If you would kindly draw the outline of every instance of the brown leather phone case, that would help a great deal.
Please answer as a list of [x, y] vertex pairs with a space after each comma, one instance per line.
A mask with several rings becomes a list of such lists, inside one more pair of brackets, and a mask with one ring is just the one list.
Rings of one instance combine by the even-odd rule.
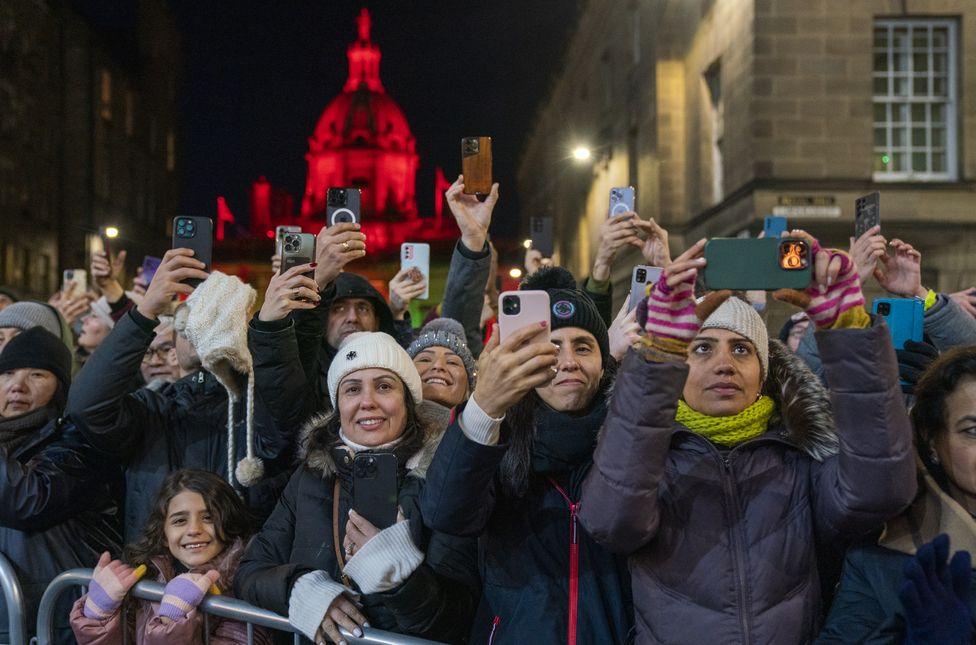
[[464, 179], [464, 194], [482, 194], [486, 195], [490, 192], [492, 184], [492, 164], [491, 137], [482, 136], [480, 137], [465, 137], [461, 139], [462, 159], [462, 172]]

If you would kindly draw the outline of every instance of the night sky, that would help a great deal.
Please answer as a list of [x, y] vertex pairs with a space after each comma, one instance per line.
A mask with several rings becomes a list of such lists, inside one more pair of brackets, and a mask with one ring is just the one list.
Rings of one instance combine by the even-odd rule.
[[195, 0], [171, 0], [183, 36], [182, 119], [182, 205], [183, 213], [214, 216], [216, 195], [225, 195], [239, 222], [247, 216], [247, 188], [261, 174], [290, 192], [299, 206], [305, 183], [307, 141], [322, 110], [340, 91], [347, 75], [346, 46], [356, 38], [355, 18], [364, 5], [373, 17], [372, 41], [382, 49], [381, 77], [388, 94], [401, 105], [416, 138], [420, 164], [416, 192], [421, 213], [432, 213], [434, 167], [440, 164], [450, 182], [460, 170], [460, 136], [487, 134], [493, 137], [494, 173], [502, 192], [492, 231], [507, 228], [518, 216], [515, 174], [520, 149], [540, 101], [545, 98], [579, 12], [579, 0], [525, 0], [425, 2], [269, 1], [199, 2]]

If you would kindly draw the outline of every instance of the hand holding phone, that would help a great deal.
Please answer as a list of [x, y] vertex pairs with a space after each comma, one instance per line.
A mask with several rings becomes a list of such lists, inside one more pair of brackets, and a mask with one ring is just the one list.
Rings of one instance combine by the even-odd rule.
[[904, 349], [907, 341], [921, 342], [923, 338], [924, 314], [924, 302], [917, 298], [875, 298], [872, 305], [873, 313], [885, 319], [890, 331], [893, 344], [896, 349]]
[[141, 279], [147, 287], [151, 282], [163, 259], [153, 256], [148, 255], [144, 257], [141, 269]]
[[656, 283], [662, 272], [663, 268], [644, 265], [638, 265], [633, 268], [629, 300], [627, 306], [627, 311], [633, 311], [638, 305], [643, 300], [647, 297], [647, 293], [648, 287]]
[[393, 525], [396, 521], [398, 508], [397, 485], [397, 457], [391, 453], [375, 453], [370, 452], [357, 454], [353, 461], [353, 509], [377, 528], [381, 530]]
[[63, 279], [61, 289], [62, 293], [62, 297], [70, 300], [81, 296], [88, 290], [87, 273], [85, 269], [67, 269], [63, 271]]
[[141, 302], [137, 306], [137, 312], [151, 320], [157, 319], [160, 314], [165, 313], [170, 309], [173, 300], [180, 295], [191, 295], [195, 287], [190, 284], [199, 284], [210, 275], [206, 270], [206, 264], [191, 255], [191, 248], [178, 248], [167, 251]]
[[501, 343], [505, 343], [512, 335], [516, 331], [523, 328], [531, 328], [536, 329], [536, 335], [549, 334], [548, 324], [550, 320], [550, 302], [549, 295], [546, 291], [538, 290], [527, 290], [525, 291], [506, 291], [499, 295], [498, 321]]
[[426, 243], [416, 243], [406, 242], [401, 245], [401, 271], [414, 268], [418, 270], [422, 277], [424, 288], [420, 294], [413, 297], [422, 300], [429, 300], [430, 266], [430, 245]]
[[[213, 246], [213, 222], [209, 217], [189, 216], [176, 216], [173, 222], [173, 234], [172, 249], [189, 249], [193, 251], [193, 258], [203, 264], [202, 270], [207, 273], [211, 270]], [[185, 280], [187, 285], [194, 288], [200, 284], [201, 279], [188, 276]]]
[[814, 264], [809, 244], [806, 240], [794, 237], [765, 238], [713, 238], [706, 243], [704, 253], [707, 263], [703, 273], [706, 286], [709, 290], [725, 289], [746, 291], [751, 290], [805, 289], [810, 283]]
[[855, 202], [855, 227], [854, 238], [857, 239], [863, 236], [866, 231], [876, 226], [880, 227], [880, 193], [876, 191], [867, 195], [857, 198]]
[[626, 213], [635, 211], [635, 189], [630, 186], [625, 187], [615, 187], [610, 190], [608, 216], [610, 218]]

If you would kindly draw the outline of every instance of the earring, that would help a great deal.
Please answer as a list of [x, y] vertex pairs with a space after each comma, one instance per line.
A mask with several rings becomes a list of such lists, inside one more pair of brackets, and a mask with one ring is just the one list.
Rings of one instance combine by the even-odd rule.
[[931, 450], [930, 448], [930, 460], [933, 464], [938, 465], [940, 465], [940, 460], [937, 453], [933, 447]]

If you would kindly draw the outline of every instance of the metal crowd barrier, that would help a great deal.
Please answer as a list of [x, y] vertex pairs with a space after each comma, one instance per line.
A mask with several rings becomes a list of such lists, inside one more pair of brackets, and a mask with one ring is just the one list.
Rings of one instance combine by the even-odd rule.
[[26, 618], [24, 614], [25, 603], [21, 586], [12, 565], [4, 555], [0, 552], [0, 587], [2, 587], [3, 596], [7, 611], [8, 635], [10, 645], [27, 645], [27, 636]]
[[[205, 642], [209, 642], [208, 614], [247, 623], [247, 644], [253, 645], [254, 625], [293, 634], [293, 644], [299, 645], [301, 636], [286, 618], [273, 612], [258, 608], [238, 599], [217, 596], [205, 596], [197, 610], [203, 612], [205, 624], [204, 628]], [[87, 586], [90, 581], [92, 569], [71, 569], [57, 576], [46, 589], [40, 603], [37, 622], [37, 645], [52, 645], [55, 603], [61, 594], [75, 586]], [[350, 645], [433, 645], [433, 641], [365, 627], [363, 637], [359, 638], [342, 629], [342, 634]], [[163, 596], [164, 584], [152, 581], [140, 581], [128, 592], [135, 597], [147, 601], [160, 602]]]

